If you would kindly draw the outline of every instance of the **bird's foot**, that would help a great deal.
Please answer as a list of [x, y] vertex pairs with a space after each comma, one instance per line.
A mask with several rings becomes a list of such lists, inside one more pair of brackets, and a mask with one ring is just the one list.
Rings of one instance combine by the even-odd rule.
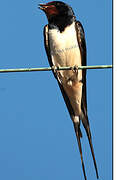
[[79, 66], [75, 65], [72, 70], [76, 75], [77, 77], [78, 75], [78, 67]]
[[52, 68], [52, 69], [57, 80], [61, 83], [62, 82], [62, 78], [61, 74], [59, 70], [59, 66], [57, 66], [53, 65]]
[[54, 65], [51, 67], [56, 77], [57, 77], [58, 71], [58, 69], [57, 71], [58, 67]]

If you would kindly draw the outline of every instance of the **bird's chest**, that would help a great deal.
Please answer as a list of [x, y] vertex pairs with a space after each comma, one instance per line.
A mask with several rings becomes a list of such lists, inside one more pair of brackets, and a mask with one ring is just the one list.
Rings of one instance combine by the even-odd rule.
[[79, 45], [78, 45], [76, 33], [75, 26], [74, 24], [73, 24], [69, 26], [62, 32], [61, 32], [57, 29], [55, 29], [49, 30], [49, 36], [50, 48], [53, 64], [57, 66], [72, 66], [78, 64], [80, 65], [81, 61], [80, 60], [80, 54]]
[[[72, 66], [76, 66], [74, 65], [80, 66], [81, 64], [81, 56], [79, 47], [78, 43], [77, 38], [75, 27], [75, 24], [73, 24], [69, 26], [62, 32], [61, 32], [57, 29], [53, 29], [49, 30], [49, 37], [50, 51], [52, 59], [53, 66], [54, 65], [59, 67]], [[63, 81], [65, 82], [72, 77], [72, 79], [76, 78], [81, 79], [81, 73], [80, 71], [78, 77], [75, 75], [74, 77], [74, 73], [71, 71], [67, 70], [65, 71], [60, 71], [60, 74]]]

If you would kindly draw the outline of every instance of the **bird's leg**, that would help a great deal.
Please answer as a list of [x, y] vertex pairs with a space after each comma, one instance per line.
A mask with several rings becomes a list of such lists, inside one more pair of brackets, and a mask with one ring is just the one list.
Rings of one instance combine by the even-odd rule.
[[54, 65], [51, 67], [54, 74], [57, 79], [59, 73], [57, 69], [58, 69], [58, 67]]
[[57, 80], [62, 84], [62, 76], [59, 70], [58, 71], [59, 66], [57, 66], [53, 65], [52, 68], [52, 69]]
[[77, 80], [78, 80], [78, 66], [76, 65], [72, 67], [72, 73], [73, 71], [72, 79]]
[[75, 65], [72, 70], [76, 75], [77, 78], [78, 76], [78, 67], [79, 66]]
[[51, 67], [54, 73], [56, 74], [57, 72], [57, 66], [54, 65]]

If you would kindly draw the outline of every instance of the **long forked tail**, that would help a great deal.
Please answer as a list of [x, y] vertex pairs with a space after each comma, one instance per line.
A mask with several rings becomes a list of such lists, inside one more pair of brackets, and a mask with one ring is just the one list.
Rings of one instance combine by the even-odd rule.
[[83, 114], [81, 118], [81, 119], [86, 132], [88, 139], [91, 151], [91, 152], [93, 159], [95, 169], [96, 173], [97, 179], [99, 178], [97, 166], [94, 153], [92, 142], [91, 133], [89, 124], [88, 117], [85, 117]]
[[84, 163], [82, 154], [82, 150], [80, 138], [82, 137], [82, 132], [81, 134], [80, 126], [78, 122], [76, 123], [77, 122], [73, 122], [76, 135], [79, 149], [81, 158], [82, 167], [85, 180], [87, 180], [86, 174], [85, 171]]

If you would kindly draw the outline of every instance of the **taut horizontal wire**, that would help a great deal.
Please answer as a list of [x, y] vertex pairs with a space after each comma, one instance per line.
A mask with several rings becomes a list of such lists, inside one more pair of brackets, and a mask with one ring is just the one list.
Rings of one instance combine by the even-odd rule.
[[77, 66], [71, 67], [56, 67], [52, 66], [54, 67], [49, 67], [35, 68], [25, 68], [11, 69], [0, 69], [0, 73], [4, 73], [17, 72], [27, 72], [40, 71], [44, 71], [59, 70], [75, 70], [79, 69], [77, 70], [88, 69], [100, 69], [111, 68], [114, 66], [110, 65], [98, 65], [94, 66], [81, 66], [75, 67]]

